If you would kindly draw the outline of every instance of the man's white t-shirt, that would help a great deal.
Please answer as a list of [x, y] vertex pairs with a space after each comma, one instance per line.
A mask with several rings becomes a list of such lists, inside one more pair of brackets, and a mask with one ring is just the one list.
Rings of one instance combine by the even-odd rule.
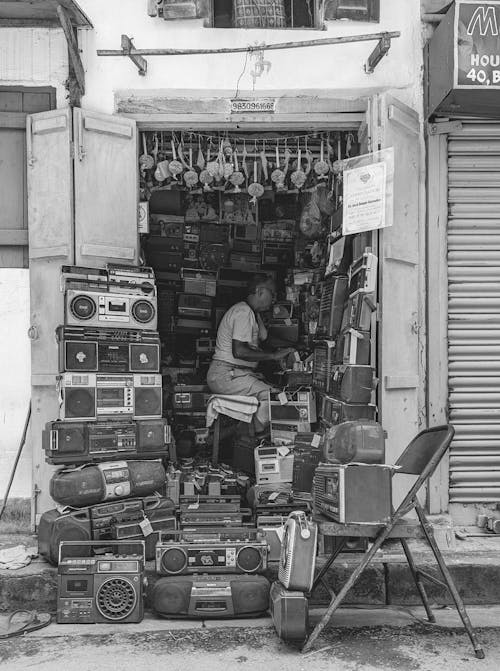
[[232, 352], [232, 341], [236, 340], [247, 343], [251, 348], [259, 348], [259, 337], [264, 340], [267, 335], [265, 328], [261, 320], [257, 320], [255, 312], [252, 309], [246, 302], [242, 301], [232, 306], [224, 315], [218, 327], [215, 352], [213, 358], [215, 360], [221, 361], [248, 368], [256, 368], [259, 362], [252, 362], [234, 358]]

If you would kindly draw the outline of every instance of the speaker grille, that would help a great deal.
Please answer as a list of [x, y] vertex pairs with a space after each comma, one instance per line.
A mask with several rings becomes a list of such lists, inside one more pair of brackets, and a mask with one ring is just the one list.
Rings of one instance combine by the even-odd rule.
[[96, 595], [96, 606], [100, 614], [108, 620], [117, 621], [121, 620], [129, 616], [133, 611], [137, 602], [137, 592], [130, 580], [122, 577], [113, 577], [103, 582], [98, 589]]
[[164, 553], [162, 557], [161, 563], [163, 570], [167, 573], [174, 575], [181, 573], [187, 566], [187, 557], [185, 552], [180, 548], [169, 548]]
[[97, 344], [94, 342], [66, 342], [66, 354], [65, 369], [69, 371], [97, 371]]
[[73, 427], [66, 426], [65, 428], [57, 429], [53, 430], [53, 436], [57, 436], [57, 440], [53, 437], [51, 448], [55, 450], [57, 444], [57, 452], [62, 453], [71, 452], [71, 454], [76, 454], [85, 453], [84, 429], [82, 425], [77, 425]]
[[79, 388], [71, 389], [65, 388], [65, 415], [67, 418], [72, 417], [78, 418], [91, 417], [95, 417], [95, 390], [93, 389]]
[[[231, 580], [231, 588], [233, 600], [234, 611], [236, 615], [251, 614], [255, 614], [267, 611], [269, 604], [269, 599], [270, 583], [262, 576], [255, 576], [255, 579], [245, 581], [236, 579]], [[240, 578], [247, 577], [242, 575]]]
[[71, 300], [70, 307], [70, 311], [75, 318], [81, 320], [89, 320], [96, 314], [97, 308], [95, 301], [91, 297], [84, 295], [78, 295]]
[[139, 387], [135, 389], [135, 415], [138, 417], [148, 417], [161, 415], [161, 389], [141, 388]]
[[261, 567], [262, 561], [261, 553], [254, 547], [247, 546], [241, 549], [238, 554], [237, 561], [237, 565], [239, 569], [246, 573], [251, 573], [257, 571]]
[[171, 579], [165, 578], [157, 581], [153, 589], [153, 607], [154, 611], [161, 615], [178, 614], [188, 614], [192, 583], [188, 581], [181, 581], [171, 582]]
[[155, 315], [155, 310], [152, 304], [148, 301], [143, 300], [139, 300], [134, 303], [132, 310], [132, 314], [135, 320], [140, 323], [143, 324], [147, 323], [153, 320]]
[[131, 344], [130, 349], [130, 368], [132, 372], [157, 372], [159, 368], [159, 349], [158, 345], [138, 344]]

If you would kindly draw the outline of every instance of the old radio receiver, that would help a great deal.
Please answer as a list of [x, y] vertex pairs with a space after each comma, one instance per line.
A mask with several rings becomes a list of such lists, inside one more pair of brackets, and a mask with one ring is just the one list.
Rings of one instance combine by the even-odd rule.
[[146, 419], [161, 418], [162, 412], [162, 395], [161, 374], [127, 374], [65, 373], [58, 377], [58, 385], [61, 393], [62, 401], [60, 412], [60, 418], [64, 420], [76, 421], [81, 420], [94, 420], [98, 418], [111, 417], [122, 419], [126, 417], [134, 419]]
[[323, 449], [323, 457], [326, 462], [339, 463], [355, 462], [360, 463], [384, 463], [385, 457], [385, 433], [381, 425], [373, 420], [355, 420], [341, 423], [329, 428], [325, 433]]
[[211, 297], [204, 295], [197, 295], [189, 293], [183, 293], [178, 296], [178, 315], [184, 317], [190, 317], [202, 319], [210, 319], [212, 314], [213, 300]]
[[340, 365], [334, 367], [331, 377], [330, 384], [330, 388], [326, 391], [331, 391], [332, 395], [337, 398], [348, 403], [357, 403], [366, 404], [370, 403], [372, 391], [375, 389], [377, 382], [374, 369], [367, 365]]
[[184, 293], [203, 295], [212, 297], [216, 295], [217, 277], [217, 273], [211, 270], [182, 268], [182, 275], [183, 289]]
[[289, 515], [285, 525], [284, 539], [282, 545], [278, 577], [282, 585], [288, 590], [311, 591], [314, 578], [317, 538], [318, 531], [316, 523], [309, 520], [303, 511], [294, 511]]
[[345, 402], [327, 395], [322, 395], [320, 406], [320, 418], [325, 422], [329, 424], [338, 424], [347, 421], [360, 419], [375, 420], [376, 409], [375, 405], [352, 403]]
[[[86, 556], [86, 552], [89, 548], [93, 549], [106, 544], [94, 541], [63, 541], [60, 546], [60, 553], [57, 586], [57, 614], [56, 619], [58, 624], [75, 623], [81, 624], [94, 623], [137, 623], [143, 619], [144, 611], [145, 582], [144, 571], [144, 542], [134, 541], [134, 554], [115, 554], [109, 553], [92, 557]], [[65, 556], [66, 548], [84, 552], [78, 556]], [[120, 552], [125, 548], [120, 542], [114, 542], [114, 552]], [[126, 551], [130, 552], [131, 543], [127, 542]]]
[[293, 452], [290, 447], [285, 445], [281, 446], [259, 446], [254, 449], [255, 459], [255, 475], [257, 484], [261, 484], [287, 482], [292, 482], [293, 476]]
[[348, 280], [347, 276], [338, 275], [340, 276], [330, 276], [323, 282], [320, 302], [318, 322], [316, 334], [318, 338], [334, 339], [340, 331], [345, 301], [347, 297]]
[[291, 423], [295, 422], [302, 423], [312, 423], [316, 422], [316, 398], [314, 393], [311, 389], [303, 390], [300, 389], [295, 391], [269, 392], [270, 412], [270, 421], [274, 423]]

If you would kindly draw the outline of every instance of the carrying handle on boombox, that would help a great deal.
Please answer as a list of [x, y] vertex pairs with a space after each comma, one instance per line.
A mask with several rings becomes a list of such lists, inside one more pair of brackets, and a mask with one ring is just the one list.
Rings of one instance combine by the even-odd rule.
[[[75, 547], [77, 546], [86, 548], [93, 547], [125, 547], [129, 548], [131, 545], [139, 547], [141, 551], [141, 557], [144, 564], [145, 560], [145, 541], [141, 540], [125, 540], [121, 541], [117, 540], [109, 540], [69, 541], [65, 540], [59, 542], [59, 552], [58, 563], [61, 563], [63, 546], [70, 546]], [[126, 553], [130, 555], [130, 552]]]

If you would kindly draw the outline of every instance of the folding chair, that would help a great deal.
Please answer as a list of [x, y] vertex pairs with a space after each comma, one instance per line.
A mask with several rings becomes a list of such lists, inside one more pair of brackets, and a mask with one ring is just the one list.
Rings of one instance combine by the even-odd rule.
[[[331, 524], [324, 519], [325, 530], [329, 528], [329, 535], [337, 535], [343, 537], [369, 537], [373, 539], [373, 543], [363, 556], [361, 561], [337, 595], [330, 590], [332, 598], [325, 613], [304, 644], [302, 652], [309, 650], [344, 599], [348, 592], [374, 557], [386, 539], [395, 538], [400, 541], [417, 588], [430, 622], [435, 621], [422, 579], [426, 579], [448, 589], [473, 646], [477, 658], [484, 659], [484, 653], [479, 643], [464, 605], [447, 566], [437, 545], [432, 528], [417, 498], [417, 494], [428, 478], [432, 475], [452, 441], [454, 430], [451, 425], [444, 425], [422, 431], [411, 441], [397, 461], [395, 473], [411, 474], [419, 476], [400, 505], [392, 514], [390, 521], [385, 524], [366, 525], [354, 524]], [[428, 574], [417, 567], [409, 547], [407, 539], [416, 535], [406, 520], [402, 520], [403, 516], [415, 508], [418, 519], [418, 527], [431, 548], [442, 575], [444, 582]], [[341, 540], [316, 577], [312, 590], [323, 580], [326, 572], [341, 551], [345, 541]], [[323, 523], [319, 519], [320, 530]], [[335, 534], [331, 533], [334, 526]]]

